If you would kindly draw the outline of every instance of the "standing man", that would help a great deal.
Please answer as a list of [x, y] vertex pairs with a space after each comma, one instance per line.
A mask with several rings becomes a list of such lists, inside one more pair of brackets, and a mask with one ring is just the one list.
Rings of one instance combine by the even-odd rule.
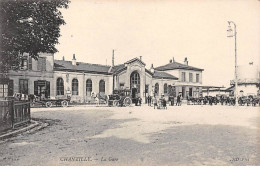
[[148, 95], [148, 106], [151, 106], [151, 97], [152, 96]]
[[157, 100], [155, 96], [153, 98], [154, 110], [155, 108], [156, 106], [157, 108]]
[[181, 100], [180, 93], [177, 97], [177, 101], [176, 105], [179, 106], [180, 106], [180, 102]]
[[174, 106], [174, 96], [169, 96], [170, 105], [173, 106]]

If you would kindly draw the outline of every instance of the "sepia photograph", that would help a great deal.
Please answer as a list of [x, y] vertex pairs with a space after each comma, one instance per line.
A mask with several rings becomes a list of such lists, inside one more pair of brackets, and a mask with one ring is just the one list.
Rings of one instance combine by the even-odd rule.
[[9, 166], [177, 166], [260, 166], [260, 0], [92, 0], [0, 0], [0, 169]]

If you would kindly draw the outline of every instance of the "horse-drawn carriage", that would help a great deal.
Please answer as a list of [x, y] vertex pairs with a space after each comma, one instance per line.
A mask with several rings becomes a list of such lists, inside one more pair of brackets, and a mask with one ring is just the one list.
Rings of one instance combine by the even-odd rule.
[[247, 96], [243, 96], [239, 97], [238, 102], [239, 105], [242, 106], [246, 105], [248, 106], [252, 105], [253, 106], [257, 106], [255, 105], [260, 104], [260, 100], [259, 96], [256, 96], [251, 95]]
[[121, 106], [130, 106], [132, 104], [132, 100], [130, 94], [131, 96], [131, 90], [129, 89], [124, 89], [120, 90], [114, 90], [113, 94], [111, 95], [109, 95], [108, 106], [116, 106], [114, 107]]
[[203, 101], [203, 97], [196, 97], [198, 98], [194, 97], [187, 97], [187, 104], [190, 105], [201, 105]]

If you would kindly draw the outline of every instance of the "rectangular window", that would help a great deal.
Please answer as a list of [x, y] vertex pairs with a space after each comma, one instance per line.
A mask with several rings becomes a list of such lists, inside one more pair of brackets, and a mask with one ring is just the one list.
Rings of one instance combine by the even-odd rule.
[[3, 97], [7, 97], [8, 95], [8, 84], [0, 84], [0, 98]]
[[26, 94], [28, 94], [28, 80], [26, 79], [19, 79], [19, 93]]
[[196, 74], [196, 82], [199, 83], [199, 74]]
[[181, 81], [184, 82], [186, 81], [186, 73], [184, 72], [182, 72]]
[[27, 57], [23, 57], [21, 60], [20, 70], [27, 70], [28, 68], [28, 58]]
[[193, 73], [189, 73], [189, 82], [193, 82]]

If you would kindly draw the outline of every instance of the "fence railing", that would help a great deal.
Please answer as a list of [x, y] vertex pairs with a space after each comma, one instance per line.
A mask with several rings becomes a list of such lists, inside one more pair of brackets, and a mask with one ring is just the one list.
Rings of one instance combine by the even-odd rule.
[[10, 128], [12, 128], [12, 110], [13, 106], [12, 101], [0, 101], [0, 132]]
[[19, 125], [25, 123], [29, 122], [31, 120], [30, 107], [30, 102], [25, 102], [9, 100], [2, 100], [4, 101], [0, 101], [0, 132], [12, 128], [14, 128]]
[[31, 118], [30, 113], [30, 102], [14, 102], [13, 106], [13, 110], [12, 123], [14, 128], [17, 125], [24, 123], [29, 122]]

